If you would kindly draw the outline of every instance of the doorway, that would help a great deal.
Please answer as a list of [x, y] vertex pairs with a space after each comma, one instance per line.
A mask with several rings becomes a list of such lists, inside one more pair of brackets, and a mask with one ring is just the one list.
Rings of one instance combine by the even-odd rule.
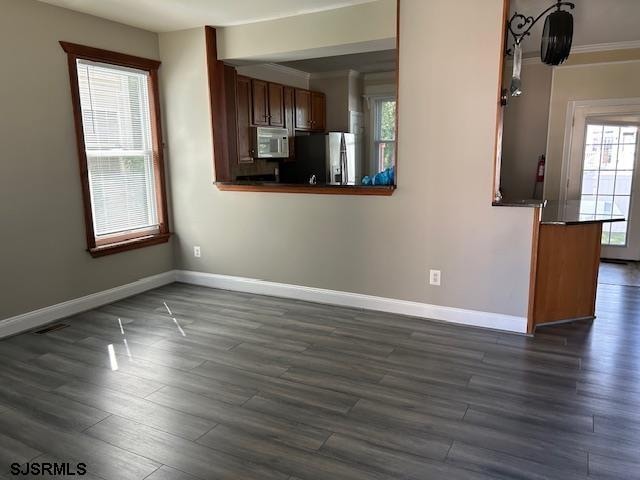
[[640, 105], [607, 105], [600, 101], [595, 105], [582, 105], [574, 111], [571, 133], [571, 144], [565, 195], [566, 200], [580, 200], [580, 214], [612, 216], [624, 216], [628, 221], [603, 224], [602, 258], [622, 260], [640, 260], [640, 171], [638, 159], [640, 136]]

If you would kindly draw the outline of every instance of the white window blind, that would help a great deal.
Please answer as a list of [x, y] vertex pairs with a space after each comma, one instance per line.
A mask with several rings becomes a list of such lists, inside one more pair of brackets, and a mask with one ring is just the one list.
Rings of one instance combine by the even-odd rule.
[[145, 71], [77, 59], [78, 80], [88, 171], [94, 231], [96, 237], [104, 236], [144, 229], [152, 229], [158, 226], [156, 203], [148, 87], [148, 73]]

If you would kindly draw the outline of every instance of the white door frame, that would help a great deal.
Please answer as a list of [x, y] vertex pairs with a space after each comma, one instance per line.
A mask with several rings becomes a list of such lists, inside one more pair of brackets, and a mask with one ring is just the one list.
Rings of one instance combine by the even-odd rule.
[[[577, 175], [572, 179], [572, 159], [583, 155], [584, 143], [584, 130], [588, 119], [601, 116], [605, 117], [619, 115], [640, 115], [640, 98], [622, 98], [620, 99], [588, 100], [580, 100], [568, 102], [566, 118], [561, 175], [560, 201], [576, 200], [576, 187], [575, 182], [581, 182], [581, 174], [579, 181]], [[622, 251], [621, 247], [603, 247], [603, 258], [620, 258], [636, 260], [640, 260], [640, 237], [636, 239], [636, 235], [629, 229], [628, 246]], [[630, 206], [629, 225], [631, 225], [631, 218], [640, 208], [640, 182], [636, 181], [639, 177], [640, 164], [636, 164], [635, 169], [632, 197], [632, 202]], [[640, 219], [635, 224], [636, 231], [640, 226]], [[580, 168], [580, 175], [582, 171], [582, 162]], [[634, 249], [632, 243], [637, 244]]]

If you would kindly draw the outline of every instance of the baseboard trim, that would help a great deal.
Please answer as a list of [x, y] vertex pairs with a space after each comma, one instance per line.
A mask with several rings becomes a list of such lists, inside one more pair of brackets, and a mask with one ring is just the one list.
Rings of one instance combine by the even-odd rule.
[[73, 315], [147, 291], [171, 283], [175, 282], [175, 271], [169, 271], [156, 275], [146, 277], [131, 283], [60, 303], [16, 316], [0, 320], [0, 338], [6, 337], [38, 327], [69, 316]]
[[527, 317], [522, 317], [479, 311], [448, 307], [368, 295], [266, 281], [247, 278], [182, 270], [176, 270], [175, 279], [180, 282], [212, 288], [295, 299], [300, 300], [411, 316], [465, 325], [519, 333], [526, 333], [527, 325]]

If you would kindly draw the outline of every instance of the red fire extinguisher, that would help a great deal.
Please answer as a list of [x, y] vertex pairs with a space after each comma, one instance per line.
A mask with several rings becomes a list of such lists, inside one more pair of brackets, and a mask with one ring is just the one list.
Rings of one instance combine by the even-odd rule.
[[536, 182], [544, 182], [545, 168], [545, 155], [540, 155], [537, 170], [537, 175]]
[[545, 155], [541, 155], [539, 158], [536, 175], [536, 182], [534, 187], [533, 198], [536, 199], [541, 199], [543, 195], [544, 182], [545, 170]]

